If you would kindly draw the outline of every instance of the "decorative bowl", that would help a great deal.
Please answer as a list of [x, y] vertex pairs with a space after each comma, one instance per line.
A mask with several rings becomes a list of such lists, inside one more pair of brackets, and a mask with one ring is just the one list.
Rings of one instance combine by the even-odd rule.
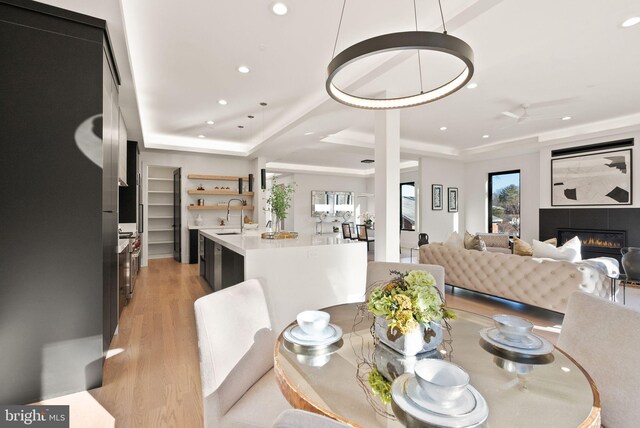
[[424, 393], [435, 402], [440, 403], [453, 401], [460, 397], [467, 387], [470, 379], [468, 373], [458, 366], [447, 361], [436, 359], [424, 359], [417, 362], [415, 366], [415, 373], [418, 384]]
[[319, 311], [304, 311], [299, 313], [296, 319], [298, 324], [303, 331], [305, 333], [311, 336], [315, 336], [323, 332], [327, 327], [329, 323], [330, 316], [327, 312]]
[[515, 316], [503, 314], [499, 314], [492, 317], [496, 328], [509, 340], [517, 341], [521, 340], [526, 336], [531, 333], [533, 326], [531, 322], [523, 318]]

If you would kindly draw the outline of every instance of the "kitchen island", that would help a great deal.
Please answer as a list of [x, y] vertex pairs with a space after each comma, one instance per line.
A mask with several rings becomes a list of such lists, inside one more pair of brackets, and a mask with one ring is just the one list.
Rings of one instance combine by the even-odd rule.
[[347, 240], [334, 236], [320, 235], [301, 235], [294, 239], [272, 240], [260, 238], [260, 231], [246, 231], [241, 234], [222, 234], [219, 230], [201, 229], [199, 233], [201, 241], [199, 262], [201, 274], [216, 292], [246, 279], [258, 279], [264, 288], [274, 331], [280, 331], [301, 311], [364, 300], [367, 263], [367, 243]]

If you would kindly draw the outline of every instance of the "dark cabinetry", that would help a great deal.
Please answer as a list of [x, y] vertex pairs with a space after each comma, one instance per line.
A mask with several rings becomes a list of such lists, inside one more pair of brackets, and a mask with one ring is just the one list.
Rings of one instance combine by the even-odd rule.
[[204, 250], [200, 257], [200, 274], [215, 292], [244, 281], [244, 256], [233, 251], [207, 238], [202, 237]]
[[19, 404], [101, 386], [103, 351], [111, 333], [111, 297], [117, 299], [117, 167], [112, 168], [119, 152], [113, 144], [113, 105], [117, 103], [117, 85], [119, 81], [104, 21], [32, 1], [0, 0], [0, 43], [2, 54], [0, 65], [0, 126], [4, 148], [0, 161], [3, 178], [0, 188], [0, 224], [12, 226], [3, 228], [0, 249], [0, 313], [2, 317], [0, 332], [0, 403]]
[[198, 239], [199, 231], [196, 229], [189, 229], [189, 263], [192, 264], [198, 263]]
[[138, 178], [139, 152], [138, 143], [134, 141], [127, 141], [127, 160], [126, 177], [128, 186], [123, 186], [119, 188], [119, 223], [137, 223], [138, 207], [138, 184], [139, 186]]

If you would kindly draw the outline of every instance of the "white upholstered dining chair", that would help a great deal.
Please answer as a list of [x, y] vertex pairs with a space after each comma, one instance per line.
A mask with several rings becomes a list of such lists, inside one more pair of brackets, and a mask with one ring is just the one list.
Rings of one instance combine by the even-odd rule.
[[197, 329], [204, 412], [204, 424], [205, 428], [240, 427], [269, 427], [282, 411], [291, 408], [279, 390], [273, 371], [273, 349], [275, 340], [263, 290], [260, 283], [253, 279], [200, 298], [194, 304]]
[[600, 393], [602, 409], [602, 425], [608, 428], [625, 428], [638, 427], [640, 422], [640, 370], [638, 370], [638, 357], [640, 353], [640, 312], [584, 292], [575, 292], [570, 297], [557, 346], [573, 357], [592, 377]]
[[313, 413], [301, 410], [290, 409], [283, 412], [278, 418], [273, 425], [273, 428], [336, 428], [349, 427], [349, 425], [344, 424], [329, 418]]
[[390, 271], [393, 270], [403, 272], [407, 272], [413, 270], [420, 270], [430, 272], [433, 276], [436, 282], [436, 286], [440, 292], [443, 299], [445, 298], [444, 282], [445, 274], [444, 267], [437, 265], [404, 263], [382, 262], [368, 262], [366, 282], [367, 290], [375, 283], [381, 281], [386, 281], [391, 279]]

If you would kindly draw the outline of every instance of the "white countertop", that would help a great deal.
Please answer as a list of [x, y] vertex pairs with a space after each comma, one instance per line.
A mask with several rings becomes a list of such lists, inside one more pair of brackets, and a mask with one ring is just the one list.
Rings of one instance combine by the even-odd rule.
[[118, 239], [118, 242], [117, 251], [116, 251], [118, 254], [125, 250], [129, 245], [129, 239]]
[[268, 250], [285, 248], [336, 245], [367, 245], [363, 242], [345, 240], [334, 235], [302, 234], [294, 239], [282, 239], [274, 240], [261, 238], [261, 233], [265, 231], [264, 229], [252, 230], [245, 230], [242, 235], [218, 235], [216, 229], [201, 229], [200, 234], [244, 256], [250, 251], [261, 250]]

